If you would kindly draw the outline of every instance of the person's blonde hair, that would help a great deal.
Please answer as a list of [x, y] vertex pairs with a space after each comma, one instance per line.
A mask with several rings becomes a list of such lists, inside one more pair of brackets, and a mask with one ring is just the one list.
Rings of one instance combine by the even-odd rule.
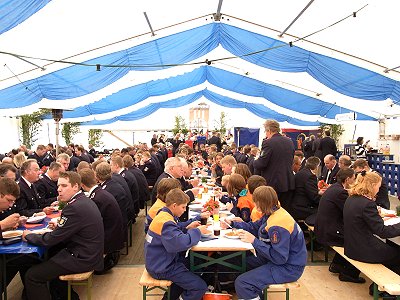
[[235, 196], [239, 194], [242, 190], [246, 188], [246, 182], [243, 176], [239, 174], [231, 174], [229, 178], [227, 187], [227, 191], [230, 196]]
[[24, 153], [25, 152], [20, 152], [14, 156], [13, 161], [14, 165], [18, 168], [20, 168], [22, 165], [27, 159]]
[[275, 207], [280, 208], [280, 204], [278, 200], [278, 197], [276, 192], [272, 187], [268, 186], [258, 186], [254, 191], [252, 195], [253, 196], [253, 200], [257, 206], [258, 210], [264, 214], [268, 214], [268, 215], [273, 213], [273, 207]]
[[221, 160], [220, 163], [221, 165], [224, 164], [228, 165], [229, 164], [232, 166], [236, 165], [237, 163], [235, 158], [231, 155], [226, 155], [228, 156], [224, 156]]
[[378, 173], [374, 172], [367, 172], [363, 171], [357, 175], [356, 182], [354, 186], [350, 189], [349, 195], [351, 196], [355, 195], [359, 195], [367, 197], [372, 199], [376, 196], [373, 190], [373, 186], [379, 183], [381, 183], [382, 179], [382, 178]]

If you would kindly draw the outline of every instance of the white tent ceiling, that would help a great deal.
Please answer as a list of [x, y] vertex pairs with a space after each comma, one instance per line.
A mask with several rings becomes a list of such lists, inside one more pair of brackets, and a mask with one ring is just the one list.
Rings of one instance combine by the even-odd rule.
[[[57, 60], [72, 57], [68, 60], [79, 62], [136, 45], [191, 28], [210, 23], [210, 13], [216, 12], [219, 0], [189, 1], [139, 1], [117, 0], [111, 2], [103, 0], [54, 0], [24, 22], [0, 36], [0, 50], [17, 54]], [[312, 43], [304, 41], [295, 44], [305, 49], [340, 59], [371, 70], [396, 80], [400, 80], [400, 73], [393, 71], [383, 73], [385, 68], [390, 69], [400, 65], [397, 54], [398, 46], [394, 35], [400, 3], [394, 0], [384, 1], [341, 0], [337, 1], [326, 1], [316, 0], [312, 4], [287, 32], [292, 35], [301, 37], [330, 25], [364, 7], [357, 15], [308, 38]], [[355, 107], [359, 111], [377, 118], [381, 115], [391, 115], [400, 114], [400, 108], [396, 105], [390, 107], [391, 100], [383, 101], [369, 101], [352, 98], [335, 92], [304, 73], [289, 73], [275, 71], [256, 66], [240, 59], [234, 59], [226, 62], [215, 64], [216, 67], [241, 74], [248, 73], [250, 77], [308, 95], [320, 94], [319, 99], [351, 109]], [[264, 27], [283, 31], [307, 4], [309, 0], [287, 0], [273, 1], [251, 0], [245, 2], [238, 0], [225, 0], [222, 4], [223, 22], [271, 37], [277, 38], [278, 33]], [[151, 80], [173, 76], [192, 70], [194, 66], [186, 66], [157, 71], [133, 71], [113, 84], [93, 93], [74, 99], [56, 101], [56, 108], [72, 108], [96, 101], [129, 86], [136, 85]], [[65, 64], [56, 64], [47, 65], [45, 72], [35, 68], [31, 65], [12, 56], [2, 54], [0, 58], [0, 89], [64, 68]], [[125, 126], [132, 128], [159, 128], [162, 123], [170, 124], [174, 114], [188, 110], [182, 106], [173, 113], [164, 109], [148, 117], [144, 120], [130, 123], [118, 121], [118, 127]], [[133, 111], [147, 104], [176, 97], [178, 93], [157, 97], [152, 97], [140, 104], [111, 113], [95, 116], [98, 120]], [[54, 101], [45, 99], [38, 103], [24, 108], [0, 110], [0, 115], [19, 115], [41, 107], [54, 107]], [[196, 61], [232, 56], [220, 47]], [[147, 12], [154, 30], [182, 22], [182, 24], [157, 31], [155, 37], [151, 36], [143, 12]], [[245, 115], [242, 110], [229, 109], [230, 118], [238, 122]], [[248, 115], [246, 119], [248, 126], [259, 126], [260, 118]], [[235, 95], [240, 100], [258, 104], [258, 98]], [[296, 115], [272, 104], [265, 104], [276, 111]], [[284, 35], [281, 41], [288, 42], [295, 39], [291, 36]], [[47, 63], [40, 60], [30, 59], [36, 64], [42, 66]], [[122, 40], [126, 41], [107, 46], [103, 46]], [[194, 21], [184, 21], [204, 16]], [[91, 117], [78, 120], [94, 119]], [[201, 99], [192, 105], [205, 100]], [[225, 91], [223, 95], [231, 95]], [[322, 47], [314, 43], [326, 46]]]

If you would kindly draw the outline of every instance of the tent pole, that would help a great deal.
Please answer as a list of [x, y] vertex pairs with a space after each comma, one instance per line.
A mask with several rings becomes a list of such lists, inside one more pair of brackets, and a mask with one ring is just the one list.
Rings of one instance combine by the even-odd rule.
[[146, 12], [143, 12], [149, 27], [153, 37], [154, 35], [155, 37], [155, 34], [152, 27]]
[[289, 25], [286, 29], [279, 34], [278, 37], [282, 37], [286, 32], [298, 19], [308, 8], [314, 1], [315, 0], [311, 0], [306, 6], [296, 17]]

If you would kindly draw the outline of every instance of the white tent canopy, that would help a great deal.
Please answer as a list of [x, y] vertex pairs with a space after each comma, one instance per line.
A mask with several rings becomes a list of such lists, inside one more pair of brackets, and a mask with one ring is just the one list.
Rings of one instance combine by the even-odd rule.
[[[107, 1], [53, 0], [25, 21], [0, 36], [1, 51], [32, 57], [81, 62], [192, 28], [213, 22], [209, 14], [217, 12], [218, 0], [194, 1], [156, 1], [134, 2], [125, 0]], [[370, 70], [398, 81], [400, 76], [396, 69], [384, 74], [384, 69], [392, 69], [398, 65], [393, 39], [396, 17], [400, 4], [396, 1], [340, 1], [335, 2], [315, 1], [281, 38], [284, 43], [295, 40], [294, 36], [302, 37], [334, 23], [360, 9], [355, 18], [349, 18], [296, 44], [298, 47], [335, 58]], [[399, 105], [392, 105], [392, 100], [372, 101], [353, 98], [334, 91], [319, 82], [306, 73], [290, 73], [267, 69], [238, 58], [214, 63], [215, 67], [246, 76], [331, 103], [378, 118], [383, 116], [400, 114]], [[230, 0], [222, 2], [222, 17], [221, 22], [277, 39], [279, 32], [283, 31], [309, 2], [288, 0], [269, 2], [259, 0], [245, 1]], [[56, 101], [46, 99], [26, 107], [0, 110], [0, 115], [15, 116], [43, 107], [73, 108], [97, 101], [122, 89], [152, 80], [174, 76], [193, 70], [196, 66], [179, 66], [158, 71], [132, 71], [112, 84], [92, 93], [76, 98]], [[151, 97], [140, 103], [113, 112], [81, 118], [73, 121], [102, 120], [136, 110], [149, 104], [167, 100], [192, 91], [206, 88], [248, 103], [261, 103], [277, 112], [312, 121], [316, 120], [315, 116], [302, 115], [257, 98], [237, 94], [211, 86], [206, 82], [201, 86], [156, 97]], [[66, 64], [56, 63], [49, 64], [39, 59], [27, 59], [37, 65], [46, 67], [43, 71], [13, 56], [2, 54], [0, 60], [3, 70], [0, 74], [0, 90], [28, 80], [33, 79], [66, 67]], [[194, 104], [173, 109], [162, 109], [142, 120], [131, 122], [118, 122], [114, 126], [108, 125], [102, 127], [111, 128], [150, 129], [170, 127], [176, 114], [187, 114], [188, 107], [196, 106], [198, 102], [207, 102], [215, 113], [223, 109], [202, 98]], [[242, 122], [251, 127], [261, 126], [261, 119], [241, 109], [225, 109], [234, 125], [241, 126]], [[206, 55], [195, 60], [197, 62], [233, 56], [225, 50], [219, 47]], [[147, 12], [152, 26], [156, 31], [156, 36], [151, 36], [143, 12]], [[317, 120], [324, 122], [323, 117]]]

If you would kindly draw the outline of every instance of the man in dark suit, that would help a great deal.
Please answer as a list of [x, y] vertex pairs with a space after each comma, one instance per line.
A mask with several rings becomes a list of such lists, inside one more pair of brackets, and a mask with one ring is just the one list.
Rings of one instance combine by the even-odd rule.
[[37, 162], [39, 166], [39, 168], [42, 168], [44, 166], [43, 161], [43, 159], [47, 151], [46, 146], [42, 145], [38, 145], [36, 151], [33, 153], [29, 155], [28, 154], [28, 159], [35, 159]]
[[95, 149], [92, 144], [89, 144], [88, 147], [89, 149], [88, 154], [89, 154], [94, 158], [98, 157], [97, 156], [96, 150]]
[[[184, 174], [184, 169], [181, 161], [180, 158], [176, 157], [170, 157], [165, 163], [165, 170], [158, 178], [153, 188], [151, 198], [152, 198], [152, 202], [153, 204], [156, 200], [157, 196], [157, 186], [161, 179], [166, 178], [174, 178], [180, 180], [181, 184], [184, 186], [188, 185], [187, 184], [183, 178], [182, 178]], [[190, 198], [192, 202], [193, 201], [198, 192], [198, 188], [194, 188], [187, 190], [185, 190], [183, 186], [182, 189]]]
[[21, 177], [18, 183], [20, 190], [20, 196], [16, 202], [16, 209], [19, 214], [30, 217], [35, 213], [44, 212], [45, 214], [49, 214], [54, 211], [54, 208], [47, 205], [40, 197], [33, 183], [39, 180], [40, 169], [38, 163], [33, 159], [28, 159], [22, 164], [21, 169]]
[[135, 177], [132, 173], [127, 171], [123, 166], [123, 161], [122, 157], [114, 155], [111, 159], [110, 164], [111, 170], [113, 173], [113, 177], [115, 174], [119, 174], [126, 182], [129, 188], [130, 193], [132, 198], [134, 213], [136, 216], [139, 212], [139, 189], [137, 181]]
[[123, 219], [124, 231], [125, 233], [127, 229], [128, 217], [128, 210], [130, 206], [130, 201], [127, 194], [122, 186], [111, 177], [112, 174], [110, 165], [106, 162], [102, 162], [97, 164], [94, 170], [97, 181], [101, 184], [98, 185], [103, 189], [107, 191], [114, 196], [117, 202], [121, 212]]
[[33, 234], [31, 231], [25, 230], [22, 237], [30, 243], [46, 247], [50, 247], [62, 243], [64, 247], [56, 254], [46, 261], [29, 269], [25, 277], [25, 283], [28, 299], [50, 299], [51, 297], [48, 285], [49, 281], [57, 282], [59, 287], [63, 287], [61, 296], [65, 297], [67, 293], [67, 286], [66, 281], [62, 282], [57, 278], [62, 275], [87, 272], [93, 270], [103, 270], [103, 262], [104, 234], [102, 219], [100, 212], [96, 205], [86, 197], [84, 193], [80, 191], [81, 187], [81, 183], [80, 176], [74, 172], [67, 172], [60, 175], [58, 182], [59, 196], [61, 201], [68, 203], [63, 210], [60, 219], [52, 232], [42, 234]]
[[294, 155], [298, 157], [299, 157], [300, 161], [300, 170], [304, 168], [306, 163], [306, 160], [304, 154], [301, 150], [296, 150]]
[[252, 147], [250, 151], [249, 156], [246, 163], [248, 165], [249, 169], [252, 174], [256, 174], [254, 172], [254, 162], [255, 158], [259, 151], [258, 147]]
[[[382, 180], [378, 193], [377, 193], [375, 202], [377, 205], [382, 207], [386, 209], [390, 209], [390, 201], [389, 201], [387, 185], [385, 179], [382, 178]], [[368, 162], [368, 161], [362, 158], [360, 158], [355, 161], [352, 166], [357, 175], [363, 171], [370, 172], [376, 172], [369, 167]], [[380, 176], [382, 175], [377, 172]]]
[[159, 175], [158, 170], [156, 165], [153, 161], [153, 159], [148, 151], [144, 151], [146, 152], [143, 152], [140, 160], [139, 167], [140, 169], [144, 175], [147, 181], [148, 186], [153, 186], [156, 182]]
[[264, 124], [264, 126], [267, 138], [262, 141], [261, 153], [258, 159], [254, 160], [254, 167], [257, 171], [256, 173], [266, 179], [268, 185], [273, 187], [277, 193], [282, 207], [288, 208], [291, 197], [291, 192], [295, 187], [294, 176], [292, 170], [292, 165], [294, 153], [294, 144], [289, 138], [285, 137], [280, 134], [280, 126], [278, 122], [274, 120], [267, 120]]
[[[354, 182], [355, 178], [354, 170], [347, 168], [343, 168], [337, 174], [337, 182], [330, 186], [323, 194], [320, 200], [317, 214], [315, 222], [315, 232], [317, 241], [323, 245], [332, 246], [344, 246], [344, 233], [343, 210], [344, 205], [348, 197], [348, 193], [347, 191]], [[340, 255], [336, 252], [328, 271], [334, 273], [340, 273], [339, 278], [342, 281], [347, 281], [359, 283], [365, 282], [365, 279], [359, 277], [360, 271]]]
[[221, 152], [221, 150], [222, 146], [220, 136], [219, 138], [218, 133], [217, 131], [213, 131], [212, 133], [212, 137], [208, 140], [207, 144], [210, 145], [215, 144], [217, 148], [217, 152]]
[[129, 155], [127, 155], [123, 157], [123, 159], [124, 167], [135, 176], [136, 180], [138, 184], [139, 192], [139, 206], [142, 210], [145, 206], [145, 202], [147, 202], [150, 198], [150, 193], [148, 184], [145, 176], [141, 170], [134, 165], [134, 163], [133, 158]]
[[319, 158], [315, 157], [311, 157], [306, 160], [305, 168], [300, 170], [295, 176], [295, 191], [291, 203], [289, 211], [295, 220], [305, 220], [309, 216], [315, 214], [317, 210], [320, 198], [317, 183], [317, 178], [315, 174], [320, 163]]
[[77, 158], [79, 158], [80, 161], [85, 161], [89, 163], [91, 163], [92, 162], [89, 156], [85, 153], [85, 149], [81, 146], [79, 146], [75, 148], [75, 154]]
[[324, 180], [326, 184], [332, 184], [336, 182], [336, 175], [340, 169], [335, 157], [333, 155], [329, 154], [324, 157], [324, 166], [321, 175], [320, 180]]
[[124, 246], [124, 229], [122, 215], [116, 200], [110, 193], [102, 189], [96, 183], [95, 175], [93, 170], [87, 168], [79, 171], [79, 175], [81, 176], [82, 184], [82, 189], [89, 194], [88, 198], [94, 201], [99, 209], [103, 219], [104, 237], [104, 254], [106, 255], [104, 258], [104, 268], [100, 273], [102, 274], [109, 270], [117, 264], [120, 256], [120, 251]]
[[334, 139], [330, 137], [330, 130], [326, 130], [325, 133], [325, 137], [320, 140], [319, 147], [320, 152], [321, 150], [322, 157], [324, 157], [329, 154], [336, 156], [337, 152], [337, 149], [336, 144]]
[[61, 171], [64, 171], [62, 165], [56, 162], [52, 162], [49, 167], [48, 171], [42, 176], [40, 176], [40, 179], [34, 183], [39, 196], [44, 204], [49, 207], [54, 201], [57, 201], [58, 191], [57, 182]]

